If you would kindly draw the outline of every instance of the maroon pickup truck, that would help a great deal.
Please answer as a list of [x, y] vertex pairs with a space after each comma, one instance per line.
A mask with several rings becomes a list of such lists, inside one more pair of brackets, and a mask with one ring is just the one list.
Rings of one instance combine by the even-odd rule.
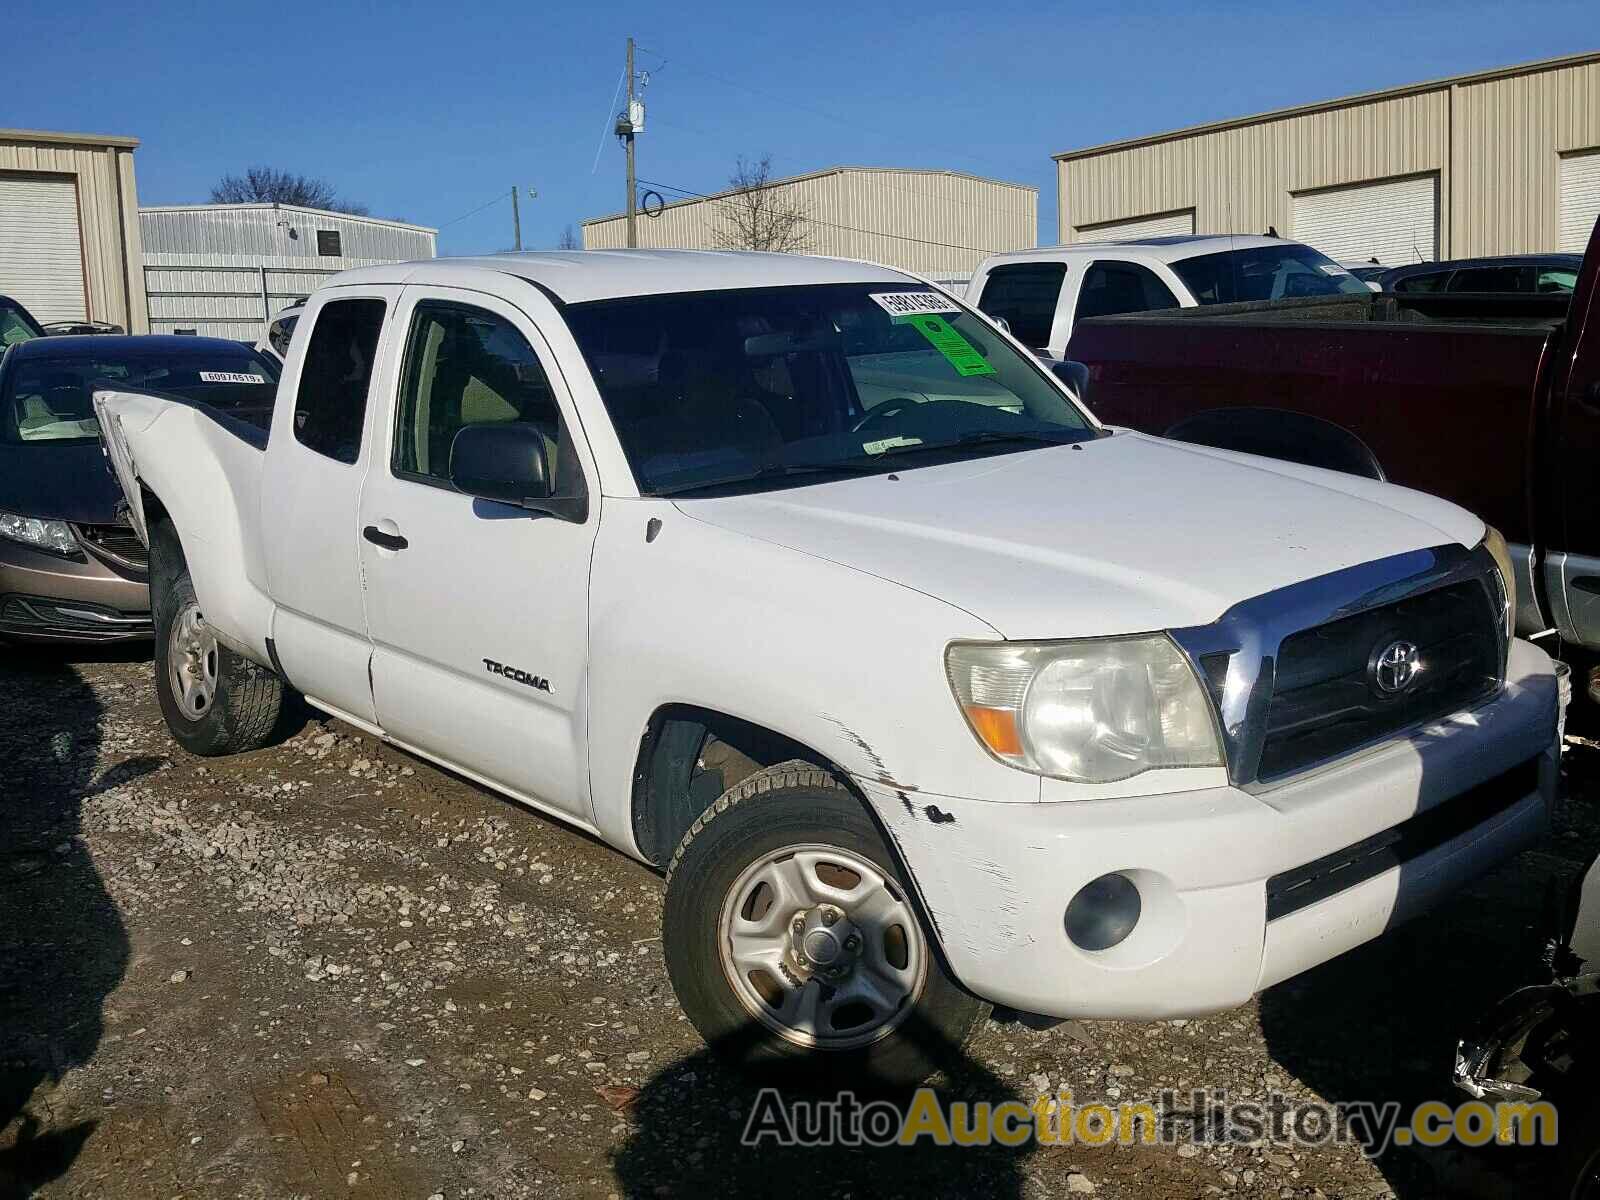
[[1085, 320], [1075, 325], [1060, 372], [1080, 385], [1087, 403], [1104, 422], [1200, 443], [1369, 475], [1445, 497], [1478, 513], [1511, 542], [1518, 570], [1518, 626], [1524, 634], [1555, 628], [1564, 640], [1600, 650], [1600, 228], [1597, 224], [1569, 304], [1541, 309], [1542, 297], [1413, 297], [1395, 294], [1349, 295], [1149, 312]]

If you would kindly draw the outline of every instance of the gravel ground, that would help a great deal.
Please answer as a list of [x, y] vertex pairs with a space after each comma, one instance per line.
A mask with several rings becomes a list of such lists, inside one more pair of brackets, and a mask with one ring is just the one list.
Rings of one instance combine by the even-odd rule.
[[[311, 713], [286, 743], [239, 759], [203, 761], [183, 754], [166, 736], [139, 653], [0, 651], [0, 803], [0, 1196], [478, 1198], [735, 1194], [798, 1185], [841, 1195], [1369, 1197], [1503, 1194], [1516, 1151], [1394, 1152], [1373, 1163], [1351, 1146], [1308, 1150], [1266, 1144], [1192, 1147], [745, 1151], [738, 1142], [754, 1091], [716, 1066], [676, 1008], [660, 956], [660, 877], [595, 841]], [[942, 1087], [949, 1095], [998, 1100], [1069, 1087], [1078, 1100], [1155, 1098], [1162, 1089], [1226, 1088], [1234, 1099], [1263, 1099], [1269, 1090], [1325, 1100], [1454, 1098], [1447, 1082], [1455, 1034], [1493, 999], [1536, 974], [1545, 890], [1600, 850], [1600, 751], [1574, 745], [1566, 758], [1572, 796], [1552, 838], [1430, 916], [1225, 1014], [1157, 1025], [1075, 1021], [1044, 1030], [991, 1020]]]

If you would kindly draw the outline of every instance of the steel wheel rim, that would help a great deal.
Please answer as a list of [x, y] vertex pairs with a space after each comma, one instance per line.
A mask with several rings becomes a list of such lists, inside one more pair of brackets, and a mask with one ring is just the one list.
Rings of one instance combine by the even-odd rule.
[[742, 872], [725, 895], [717, 927], [719, 955], [728, 984], [748, 1013], [771, 1031], [800, 1047], [833, 1051], [856, 1049], [888, 1036], [910, 1013], [927, 983], [929, 949], [906, 893], [879, 866], [857, 853], [809, 842], [767, 852]]
[[179, 712], [189, 722], [199, 722], [209, 713], [216, 699], [219, 649], [215, 638], [206, 625], [197, 604], [190, 603], [181, 610], [174, 621], [168, 636], [167, 661], [170, 689]]

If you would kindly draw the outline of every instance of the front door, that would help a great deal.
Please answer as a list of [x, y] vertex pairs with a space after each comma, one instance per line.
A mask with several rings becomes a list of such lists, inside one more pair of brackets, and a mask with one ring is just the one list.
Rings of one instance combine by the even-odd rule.
[[370, 650], [364, 608], [357, 516], [362, 482], [374, 457], [377, 401], [368, 402], [378, 362], [388, 356], [384, 338], [386, 314], [401, 296], [399, 287], [335, 288], [318, 292], [307, 306], [308, 342], [298, 366], [292, 360], [280, 383], [280, 395], [294, 403], [278, 402], [261, 478], [259, 519], [271, 593], [277, 604], [271, 634], [285, 674], [294, 686], [318, 702], [370, 728], [375, 723], [368, 673]]
[[[362, 492], [359, 523], [373, 653], [372, 683], [378, 721], [387, 735], [525, 799], [590, 825], [585, 744], [588, 582], [599, 507], [594, 468], [574, 422], [569, 395], [532, 317], [514, 305], [482, 293], [429, 286], [405, 289], [394, 328], [401, 336], [387, 427]], [[449, 481], [451, 439], [465, 425], [512, 421], [536, 424], [543, 434], [557, 493], [591, 495], [587, 519], [576, 522], [463, 495]], [[531, 289], [528, 303], [542, 320], [560, 320]]]

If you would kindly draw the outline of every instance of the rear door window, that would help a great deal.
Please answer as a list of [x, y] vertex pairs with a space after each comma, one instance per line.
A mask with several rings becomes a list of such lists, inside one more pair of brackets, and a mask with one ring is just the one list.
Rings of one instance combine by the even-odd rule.
[[359, 455], [369, 388], [386, 307], [383, 300], [367, 298], [332, 301], [323, 306], [316, 318], [305, 354], [293, 415], [294, 437], [309, 449], [342, 463], [353, 464]]
[[1460, 269], [1450, 280], [1448, 291], [1453, 292], [1498, 293], [1513, 293], [1531, 290], [1531, 270], [1519, 264]]
[[1075, 319], [1179, 307], [1179, 302], [1163, 282], [1148, 268], [1129, 262], [1096, 261], [1087, 271], [1079, 291]]
[[1392, 290], [1398, 292], [1432, 293], [1442, 291], [1449, 278], [1450, 271], [1410, 274], [1395, 281]]
[[1002, 265], [993, 269], [985, 282], [978, 306], [987, 315], [1005, 320], [1016, 338], [1030, 348], [1041, 348], [1048, 345], [1067, 268], [1065, 264], [1053, 262], [1031, 262]]

